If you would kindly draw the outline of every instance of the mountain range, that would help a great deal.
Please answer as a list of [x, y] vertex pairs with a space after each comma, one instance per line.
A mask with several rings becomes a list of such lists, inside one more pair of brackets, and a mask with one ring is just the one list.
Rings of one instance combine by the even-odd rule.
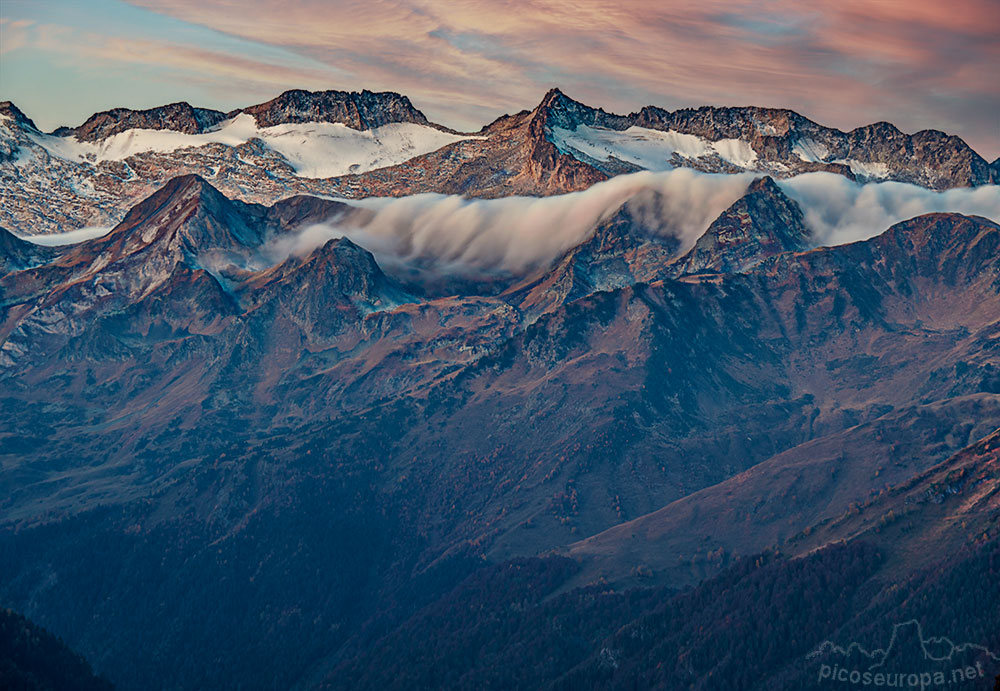
[[306, 194], [353, 198], [434, 192], [489, 198], [513, 195], [551, 195], [582, 189], [613, 176], [643, 170], [661, 171], [679, 167], [718, 173], [761, 172], [778, 178], [822, 170], [862, 181], [900, 181], [936, 190], [994, 184], [1000, 181], [1000, 161], [987, 162], [960, 139], [932, 129], [906, 135], [888, 123], [876, 123], [845, 132], [820, 125], [792, 111], [754, 107], [707, 107], [669, 111], [651, 105], [629, 115], [616, 115], [584, 105], [553, 88], [535, 108], [499, 118], [475, 133], [461, 134], [430, 122], [405, 96], [391, 92], [287, 91], [271, 101], [226, 113], [179, 103], [141, 111], [119, 108], [95, 114], [79, 127], [62, 127], [46, 135], [11, 102], [0, 103], [0, 190], [6, 201], [0, 215], [0, 226], [24, 236], [118, 223], [125, 211], [172, 177], [198, 173], [230, 197], [267, 205], [287, 196]]
[[[120, 688], [302, 688], [813, 689], [820, 664], [808, 655], [828, 640], [887, 641], [896, 623], [918, 618], [928, 630], [999, 651], [1000, 514], [1000, 222], [954, 212], [929, 213], [870, 230], [867, 240], [822, 247], [808, 209], [786, 193], [791, 176], [818, 172], [939, 189], [979, 186], [990, 195], [999, 173], [958, 139], [930, 131], [906, 136], [885, 123], [840, 133], [784, 110], [730, 107], [611, 115], [552, 90], [540, 104], [466, 135], [433, 125], [399, 94], [290, 91], [267, 103], [226, 113], [177, 104], [147, 111], [115, 109], [46, 135], [10, 103], [0, 119], [0, 392], [0, 602], [53, 632]], [[550, 196], [589, 188], [611, 177], [670, 167], [747, 176], [740, 195], [692, 238], [679, 230], [664, 192], [646, 186], [612, 207], [554, 260], [483, 280], [451, 275], [415, 280], [413, 266], [380, 260], [384, 237], [335, 229], [365, 228], [375, 209], [359, 198], [433, 192], [471, 197]], [[33, 237], [105, 223], [109, 232], [74, 244], [46, 246]], [[382, 167], [325, 177], [302, 176], [302, 167], [354, 166], [359, 151]]]

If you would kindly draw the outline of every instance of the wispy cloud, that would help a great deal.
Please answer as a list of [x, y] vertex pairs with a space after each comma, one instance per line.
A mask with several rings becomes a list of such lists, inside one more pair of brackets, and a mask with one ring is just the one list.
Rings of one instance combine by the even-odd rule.
[[250, 84], [280, 89], [291, 83], [301, 84], [305, 88], [322, 88], [330, 82], [330, 71], [319, 68], [305, 69], [301, 67], [261, 60], [193, 45], [157, 40], [116, 36], [105, 36], [91, 32], [83, 32], [67, 26], [48, 24], [37, 26], [34, 45], [40, 49], [72, 59], [83, 59], [98, 69], [111, 66], [138, 65], [184, 74], [189, 78], [216, 84], [220, 81], [237, 80], [237, 84], [244, 85]]
[[[911, 130], [936, 126], [964, 136], [989, 156], [1000, 152], [1000, 89], [993, 73], [1000, 60], [1000, 4], [993, 0], [917, 1], [824, 0], [813, 4], [784, 0], [681, 0], [669, 3], [530, 0], [406, 0], [391, 2], [297, 0], [291, 3], [248, 0], [235, 12], [229, 3], [206, 0], [133, 0], [151, 9], [261, 43], [283, 46], [355, 74], [354, 84], [405, 89], [435, 117], [468, 126], [515, 107], [530, 105], [546, 87], [558, 84], [585, 100], [622, 111], [653, 103], [667, 106], [750, 103], [794, 107], [822, 121], [847, 128], [883, 118]], [[477, 105], [455, 112], [455, 103], [471, 98]]]
[[14, 20], [4, 17], [0, 17], [0, 56], [20, 49], [26, 46], [28, 42], [28, 31], [34, 22], [26, 19]]

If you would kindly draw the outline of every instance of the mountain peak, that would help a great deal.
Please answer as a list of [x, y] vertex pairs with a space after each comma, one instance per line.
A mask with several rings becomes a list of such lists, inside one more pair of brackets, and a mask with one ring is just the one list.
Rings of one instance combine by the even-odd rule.
[[189, 174], [172, 178], [165, 185], [131, 209], [105, 239], [114, 256], [125, 256], [166, 239], [168, 246], [174, 246], [174, 238], [178, 238], [185, 252], [196, 254], [207, 249], [224, 249], [255, 247], [262, 242], [262, 231], [254, 221], [262, 214], [257, 206], [229, 199], [199, 175]]
[[386, 281], [385, 277], [372, 254], [346, 237], [340, 237], [329, 240], [315, 251], [302, 263], [306, 265], [311, 264], [317, 268], [322, 267], [327, 274], [341, 276], [345, 270], [349, 270], [354, 277], [366, 277], [365, 281]]
[[81, 141], [100, 141], [119, 133], [133, 129], [170, 130], [188, 134], [197, 134], [206, 132], [225, 119], [226, 115], [219, 111], [195, 107], [186, 102], [178, 102], [143, 110], [135, 110], [127, 108], [116, 108], [94, 114], [81, 125], [75, 128], [61, 127], [53, 133], [59, 136], [75, 136]]
[[698, 240], [694, 248], [679, 261], [678, 268], [684, 273], [724, 273], [744, 271], [771, 256], [790, 251], [801, 251], [809, 248], [809, 233], [804, 223], [802, 211], [796, 203], [785, 195], [769, 175], [753, 180], [745, 194], [721, 214]]
[[12, 101], [2, 101], [0, 104], [0, 116], [4, 116], [13, 119], [20, 127], [28, 127], [35, 130], [39, 129], [30, 118], [28, 118]]
[[556, 102], [563, 100], [571, 100], [573, 99], [568, 99], [562, 90], [557, 87], [552, 87], [547, 91], [542, 100], [540, 106], [549, 106]]
[[386, 124], [399, 123], [430, 124], [424, 114], [413, 106], [407, 96], [394, 92], [372, 92], [365, 89], [360, 92], [330, 91], [310, 91], [295, 89], [286, 91], [270, 101], [234, 111], [230, 116], [240, 113], [246, 113], [253, 116], [261, 128], [288, 123], [321, 122], [339, 123], [360, 131], [376, 128]]
[[229, 201], [225, 196], [200, 175], [192, 173], [174, 177], [167, 181], [159, 190], [149, 197], [147, 201], [159, 204], [172, 198], [197, 196], [215, 200], [220, 199]]
[[553, 127], [574, 130], [581, 125], [602, 127], [610, 129], [623, 130], [631, 125], [631, 118], [606, 112], [600, 108], [593, 108], [571, 98], [557, 88], [552, 88], [546, 94], [535, 110], [536, 115], [550, 131]]
[[370, 252], [344, 236], [328, 240], [304, 257], [291, 256], [280, 264], [261, 274], [245, 285], [255, 302], [279, 301], [308, 323], [313, 334], [323, 338], [329, 338], [348, 326], [356, 323], [360, 314], [382, 310], [411, 299], [397, 283], [385, 275]]
[[770, 196], [776, 198], [785, 196], [771, 176], [767, 175], [754, 179], [748, 187], [747, 194], [761, 194]]

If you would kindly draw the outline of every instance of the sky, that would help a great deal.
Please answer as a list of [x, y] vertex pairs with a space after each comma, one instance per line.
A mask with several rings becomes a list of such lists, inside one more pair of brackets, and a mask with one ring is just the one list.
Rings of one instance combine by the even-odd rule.
[[910, 132], [933, 127], [962, 137], [989, 161], [1000, 155], [1000, 0], [617, 0], [265, 0], [0, 0], [0, 100], [12, 100], [43, 129], [79, 124], [94, 112], [117, 106], [145, 108], [177, 101], [224, 110], [268, 100], [288, 88], [397, 91], [406, 94], [431, 120], [461, 130], [475, 130], [504, 113], [533, 107], [550, 87], [557, 86], [574, 99], [623, 114], [647, 105], [675, 108], [704, 105], [756, 105], [791, 108], [823, 124], [847, 129], [885, 119]]

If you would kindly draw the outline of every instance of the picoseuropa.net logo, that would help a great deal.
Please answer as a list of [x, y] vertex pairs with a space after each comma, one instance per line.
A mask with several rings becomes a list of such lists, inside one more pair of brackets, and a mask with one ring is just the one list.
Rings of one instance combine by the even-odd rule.
[[854, 642], [845, 648], [827, 640], [808, 656], [818, 665], [816, 672], [821, 686], [915, 689], [925, 690], [938, 688], [971, 689], [991, 688], [991, 681], [1000, 671], [1000, 657], [983, 646], [969, 643], [956, 644], [947, 638], [925, 638], [920, 625], [916, 620], [894, 625], [891, 640], [885, 649], [866, 650]]

